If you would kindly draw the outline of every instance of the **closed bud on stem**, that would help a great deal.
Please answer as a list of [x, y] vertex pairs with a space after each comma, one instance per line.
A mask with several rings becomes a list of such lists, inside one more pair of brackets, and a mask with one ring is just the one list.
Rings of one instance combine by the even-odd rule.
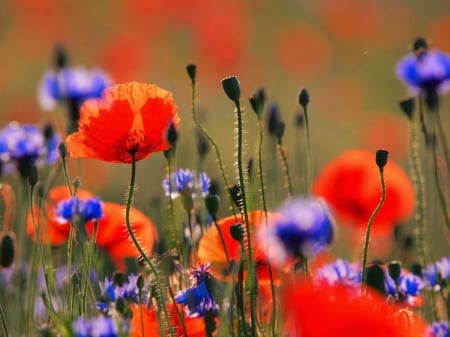
[[7, 232], [0, 234], [0, 267], [4, 268], [8, 268], [9, 267], [13, 264], [14, 260], [16, 247], [16, 243], [15, 236], [13, 232]]
[[240, 223], [236, 223], [236, 224], [231, 226], [230, 229], [230, 233], [233, 239], [238, 242], [242, 244], [243, 243], [244, 235], [244, 228], [242, 224]]
[[236, 105], [240, 103], [239, 102], [241, 95], [240, 83], [237, 77], [235, 76], [231, 76], [224, 78], [222, 81], [222, 85], [225, 92], [229, 99], [233, 101]]
[[64, 161], [67, 157], [67, 147], [65, 143], [64, 142], [60, 142], [58, 146], [58, 151], [60, 156]]
[[262, 114], [265, 102], [266, 95], [264, 89], [260, 88], [256, 90], [256, 91], [249, 99], [249, 101], [251, 105], [253, 110], [260, 119], [261, 114]]
[[402, 111], [407, 117], [410, 120], [412, 120], [414, 111], [415, 109], [415, 100], [412, 96], [411, 98], [407, 98], [400, 101], [399, 104], [400, 107]]
[[144, 288], [145, 282], [145, 281], [142, 275], [139, 275], [137, 279], [136, 284], [138, 289], [141, 290]]
[[388, 265], [388, 270], [389, 274], [393, 280], [397, 283], [401, 273], [402, 266], [400, 261], [390, 261]]
[[173, 122], [171, 122], [167, 132], [167, 142], [172, 146], [176, 144], [178, 139], [178, 132]]
[[371, 288], [376, 290], [383, 294], [386, 294], [385, 281], [385, 275], [383, 270], [379, 265], [375, 264], [373, 265], [372, 265], [367, 268], [365, 278], [366, 276], [366, 282], [367, 286], [371, 287]]
[[428, 49], [428, 45], [427, 40], [421, 37], [417, 37], [414, 41], [412, 47], [413, 52], [416, 53], [420, 53]]
[[298, 99], [300, 106], [302, 106], [303, 109], [306, 110], [308, 105], [310, 101], [310, 99], [308, 91], [304, 88], [300, 91], [298, 98]]
[[196, 79], [196, 75], [197, 67], [195, 64], [188, 64], [186, 67], [187, 72], [190, 79], [191, 79], [192, 83], [195, 83]]
[[67, 52], [65, 48], [62, 44], [57, 44], [54, 49], [53, 60], [54, 65], [57, 69], [61, 69], [67, 67], [68, 63], [68, 56]]
[[38, 183], [39, 179], [39, 174], [36, 166], [34, 165], [33, 165], [30, 170], [30, 172], [27, 178], [28, 184], [33, 187], [34, 186]]
[[276, 134], [276, 136], [280, 143], [284, 134], [285, 128], [285, 123], [281, 121], [280, 120], [277, 126], [275, 136]]
[[382, 172], [388, 160], [388, 156], [389, 152], [387, 150], [381, 149], [376, 151], [376, 158], [375, 156], [376, 163], [379, 168], [380, 172]]
[[218, 195], [212, 194], [207, 195], [204, 200], [205, 202], [205, 206], [208, 212], [213, 218], [213, 219], [217, 219], [217, 215], [219, 210], [220, 202], [220, 198]]

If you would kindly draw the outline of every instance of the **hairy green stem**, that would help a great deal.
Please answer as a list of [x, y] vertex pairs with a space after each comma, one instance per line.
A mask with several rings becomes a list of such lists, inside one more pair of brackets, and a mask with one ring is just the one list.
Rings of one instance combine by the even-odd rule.
[[278, 139], [278, 149], [281, 157], [286, 180], [288, 189], [289, 198], [292, 198], [294, 194], [292, 185], [290, 172], [287, 157], [285, 152], [283, 148], [281, 139]]
[[308, 157], [307, 158], [307, 169], [306, 190], [306, 194], [307, 196], [311, 194], [312, 182], [313, 178], [313, 156], [311, 139], [310, 132], [309, 121], [308, 116], [308, 112], [306, 107], [304, 107], [305, 125], [306, 140], [307, 146]]
[[9, 337], [8, 328], [7, 329], [6, 318], [3, 309], [3, 307], [0, 302], [0, 317], [4, 333], [5, 333], [5, 337]]

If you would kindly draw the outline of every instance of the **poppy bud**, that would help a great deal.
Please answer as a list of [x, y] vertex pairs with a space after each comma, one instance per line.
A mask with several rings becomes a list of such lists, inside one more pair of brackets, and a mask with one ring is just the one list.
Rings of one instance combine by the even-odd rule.
[[145, 281], [142, 275], [139, 275], [137, 279], [136, 284], [138, 289], [141, 290], [144, 288], [145, 282]]
[[196, 80], [196, 74], [197, 66], [194, 64], [188, 64], [186, 67], [187, 72], [193, 84]]
[[267, 125], [268, 125], [268, 130], [269, 134], [274, 135], [276, 135], [277, 128], [280, 121], [279, 112], [278, 106], [276, 104], [272, 104], [269, 108], [269, 113]]
[[173, 122], [171, 122], [167, 132], [167, 142], [172, 146], [176, 144], [178, 139], [178, 132]]
[[65, 48], [62, 44], [57, 44], [54, 48], [53, 60], [54, 64], [57, 69], [61, 69], [67, 66], [68, 64], [68, 56], [67, 52]]
[[428, 49], [428, 45], [427, 41], [423, 38], [422, 37], [418, 37], [414, 40], [413, 44], [413, 48], [412, 48], [414, 53], [420, 53], [420, 52]]
[[249, 99], [251, 105], [253, 110], [259, 118], [261, 116], [264, 106], [266, 96], [263, 88], [260, 88], [256, 90], [256, 91]]
[[34, 186], [38, 183], [39, 179], [39, 176], [37, 168], [35, 165], [33, 165], [30, 170], [29, 174], [27, 178], [29, 185], [33, 187]]
[[50, 124], [47, 124], [43, 129], [43, 134], [45, 139], [47, 140], [51, 138], [55, 133], [54, 127]]
[[3, 268], [7, 268], [11, 266], [13, 264], [15, 255], [15, 237], [13, 232], [9, 232], [7, 233], [3, 233], [0, 239], [0, 266]]
[[414, 111], [415, 109], [415, 100], [412, 96], [411, 98], [407, 98], [400, 101], [399, 104], [402, 111], [407, 116], [409, 120], [412, 120]]
[[60, 156], [63, 160], [67, 158], [67, 148], [64, 142], [60, 142], [58, 146], [58, 151]]
[[388, 265], [388, 270], [389, 274], [393, 280], [397, 283], [401, 273], [402, 266], [400, 261], [390, 261]]
[[224, 78], [222, 81], [222, 85], [224, 90], [226, 94], [231, 100], [237, 104], [239, 102], [241, 94], [240, 85], [238, 78], [235, 76], [231, 76]]
[[366, 284], [370, 287], [378, 291], [383, 294], [386, 294], [385, 281], [385, 275], [383, 270], [379, 265], [375, 264], [370, 266], [369, 266], [366, 271], [365, 280], [366, 278]]
[[243, 242], [244, 234], [244, 228], [242, 224], [240, 223], [236, 223], [230, 227], [230, 233], [233, 239], [238, 242], [241, 243]]
[[308, 91], [304, 88], [300, 91], [298, 99], [300, 106], [302, 106], [303, 109], [306, 110], [308, 105], [310, 101], [310, 99]]
[[376, 151], [376, 163], [380, 170], [381, 171], [382, 171], [388, 160], [388, 156], [389, 152], [387, 150], [381, 149]]
[[214, 219], [216, 219], [220, 204], [220, 198], [218, 195], [214, 195], [210, 194], [211, 195], [206, 196], [204, 200], [205, 202], [205, 206], [208, 212], [213, 218]]

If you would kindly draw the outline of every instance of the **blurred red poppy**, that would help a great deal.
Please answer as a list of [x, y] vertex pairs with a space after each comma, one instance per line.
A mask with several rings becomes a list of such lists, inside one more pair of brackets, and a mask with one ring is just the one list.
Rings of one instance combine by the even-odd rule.
[[66, 143], [71, 157], [81, 157], [94, 158], [110, 162], [130, 163], [132, 159], [131, 153], [135, 153], [136, 160], [144, 159], [152, 153], [167, 150], [170, 146], [166, 139], [166, 133], [171, 123], [178, 127], [179, 118], [177, 112], [177, 107], [171, 93], [153, 84], [131, 82], [112, 86], [104, 91], [101, 99], [85, 101], [80, 110], [79, 131], [67, 136]]
[[[381, 196], [381, 188], [378, 168], [375, 163], [375, 154], [371, 152], [362, 150], [348, 150], [325, 166], [313, 184], [313, 192], [317, 195], [323, 197], [333, 209], [336, 216], [342, 224], [365, 229], [368, 221], [379, 201]], [[391, 232], [395, 226], [406, 220], [412, 214], [414, 206], [414, 189], [411, 181], [405, 171], [393, 162], [389, 160], [384, 169], [384, 175], [386, 187], [386, 197], [384, 205], [375, 218], [372, 229], [374, 234], [386, 234]]]
[[[153, 307], [149, 308], [146, 306], [142, 306], [142, 313], [143, 321], [141, 321], [141, 308], [137, 305], [132, 305], [131, 308], [133, 315], [130, 324], [130, 337], [144, 337], [142, 333], [142, 322], [143, 324], [144, 336], [159, 336], [160, 334], [158, 314]], [[206, 333], [203, 317], [188, 317], [186, 316], [183, 318], [187, 336], [192, 337], [204, 337]], [[183, 331], [173, 304], [169, 304], [168, 308], [171, 324], [175, 329], [175, 336], [180, 337], [184, 336]], [[168, 336], [168, 332], [163, 334]]]
[[291, 336], [314, 337], [326, 337], [330, 336], [341, 337], [377, 337], [381, 336], [392, 337], [418, 337], [424, 335], [425, 326], [421, 320], [409, 311], [387, 303], [384, 298], [375, 293], [371, 293], [360, 297], [360, 291], [353, 288], [348, 288], [341, 286], [314, 286], [309, 282], [299, 282], [287, 288], [282, 297], [281, 304], [285, 321], [285, 333]]
[[[136, 258], [140, 255], [138, 249], [133, 245], [125, 224], [124, 206], [119, 204], [108, 202], [104, 202], [103, 207], [104, 216], [98, 222], [98, 230], [96, 238], [96, 244], [100, 247], [106, 250], [118, 269], [122, 271], [126, 269], [125, 259], [130, 258]], [[38, 225], [40, 234], [43, 242], [54, 246], [58, 246], [66, 243], [68, 239], [70, 230], [70, 224], [58, 221], [55, 211], [58, 203], [63, 200], [70, 198], [70, 194], [66, 185], [53, 188], [50, 192], [43, 209], [44, 214], [40, 214], [37, 205], [34, 209], [36, 219], [39, 219]], [[135, 208], [131, 208], [130, 218], [132, 227], [142, 247], [146, 252], [151, 253], [154, 244], [158, 237], [155, 225], [151, 221], [147, 216]], [[29, 211], [27, 226], [27, 233], [34, 241], [36, 238], [31, 214]], [[92, 193], [82, 190], [77, 190], [77, 197], [83, 200], [93, 197]], [[93, 228], [93, 222], [89, 222], [86, 226], [87, 233], [92, 236]]]

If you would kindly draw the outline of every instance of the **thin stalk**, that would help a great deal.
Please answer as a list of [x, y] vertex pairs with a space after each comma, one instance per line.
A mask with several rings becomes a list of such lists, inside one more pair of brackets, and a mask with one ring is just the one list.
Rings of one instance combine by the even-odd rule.
[[255, 273], [252, 249], [252, 234], [250, 228], [247, 205], [244, 172], [244, 168], [242, 156], [243, 152], [243, 135], [242, 110], [239, 101], [235, 101], [237, 111], [238, 141], [237, 148], [239, 179], [242, 201], [242, 211], [244, 218], [246, 230], [247, 244], [248, 273], [249, 285], [250, 306], [251, 324], [252, 336], [257, 337], [256, 326], [256, 307], [255, 284]]
[[308, 165], [307, 166], [306, 192], [307, 197], [311, 194], [313, 170], [313, 156], [312, 147], [309, 124], [308, 113], [306, 106], [304, 109], [305, 123], [305, 131], [306, 135], [307, 151], [308, 155], [307, 160]]
[[361, 292], [364, 293], [366, 284], [367, 264], [367, 259], [368, 249], [370, 237], [371, 227], [376, 216], [381, 209], [385, 201], [386, 195], [386, 188], [384, 178], [384, 174], [383, 169], [379, 169], [382, 192], [381, 199], [372, 214], [368, 222], [365, 238], [364, 249], [362, 259], [362, 281]]
[[237, 215], [235, 210], [234, 205], [232, 194], [230, 190], [230, 187], [225, 171], [221, 155], [217, 144], [211, 136], [207, 133], [206, 129], [202, 126], [198, 120], [198, 117], [196, 111], [196, 106], [195, 102], [196, 96], [196, 90], [195, 81], [192, 81], [192, 96], [191, 100], [192, 104], [192, 112], [194, 123], [208, 140], [214, 149], [218, 162], [222, 177], [229, 199], [231, 208], [234, 216], [237, 222]]
[[290, 172], [287, 157], [283, 147], [282, 144], [281, 138], [279, 138], [278, 141], [278, 146], [277, 146], [281, 157], [286, 180], [288, 189], [289, 198], [293, 197], [293, 189], [292, 185]]
[[165, 296], [159, 275], [154, 264], [148, 257], [140, 245], [137, 239], [131, 226], [130, 217], [131, 205], [133, 200], [133, 196], [136, 177], [136, 151], [130, 151], [131, 161], [131, 170], [130, 187], [126, 207], [126, 211], [125, 216], [127, 229], [134, 244], [138, 250], [140, 254], [147, 264], [151, 272], [155, 278], [155, 284], [160, 294], [157, 298], [160, 307], [163, 311], [164, 317], [164, 321], [168, 326], [169, 333], [171, 337], [175, 337], [175, 335], [171, 325], [169, 324], [170, 320], [166, 303], [164, 296]]
[[66, 182], [67, 185], [69, 190], [70, 195], [72, 196], [74, 195], [71, 184], [68, 172], [66, 159], [65, 157], [61, 157], [64, 175]]
[[447, 209], [446, 200], [440, 182], [438, 168], [437, 164], [436, 147], [434, 143], [432, 147], [433, 162], [433, 166], [435, 183], [437, 190], [439, 201], [444, 219], [446, 225], [448, 230], [450, 230], [450, 221], [449, 214]]
[[226, 246], [225, 240], [222, 233], [220, 228], [217, 222], [216, 216], [215, 218], [214, 216], [213, 223], [215, 227], [218, 232], [220, 240], [224, 250], [227, 262], [227, 265], [229, 268], [230, 264], [230, 260], [228, 252]]
[[0, 317], [4, 333], [5, 333], [5, 337], [9, 337], [8, 328], [7, 329], [6, 319], [1, 302], [0, 304]]
[[450, 153], [447, 140], [446, 137], [445, 131], [443, 127], [440, 114], [438, 110], [435, 111], [436, 115], [436, 120], [437, 124], [438, 136], [439, 136], [443, 151], [443, 155], [446, 163], [447, 169], [447, 173], [450, 173]]

